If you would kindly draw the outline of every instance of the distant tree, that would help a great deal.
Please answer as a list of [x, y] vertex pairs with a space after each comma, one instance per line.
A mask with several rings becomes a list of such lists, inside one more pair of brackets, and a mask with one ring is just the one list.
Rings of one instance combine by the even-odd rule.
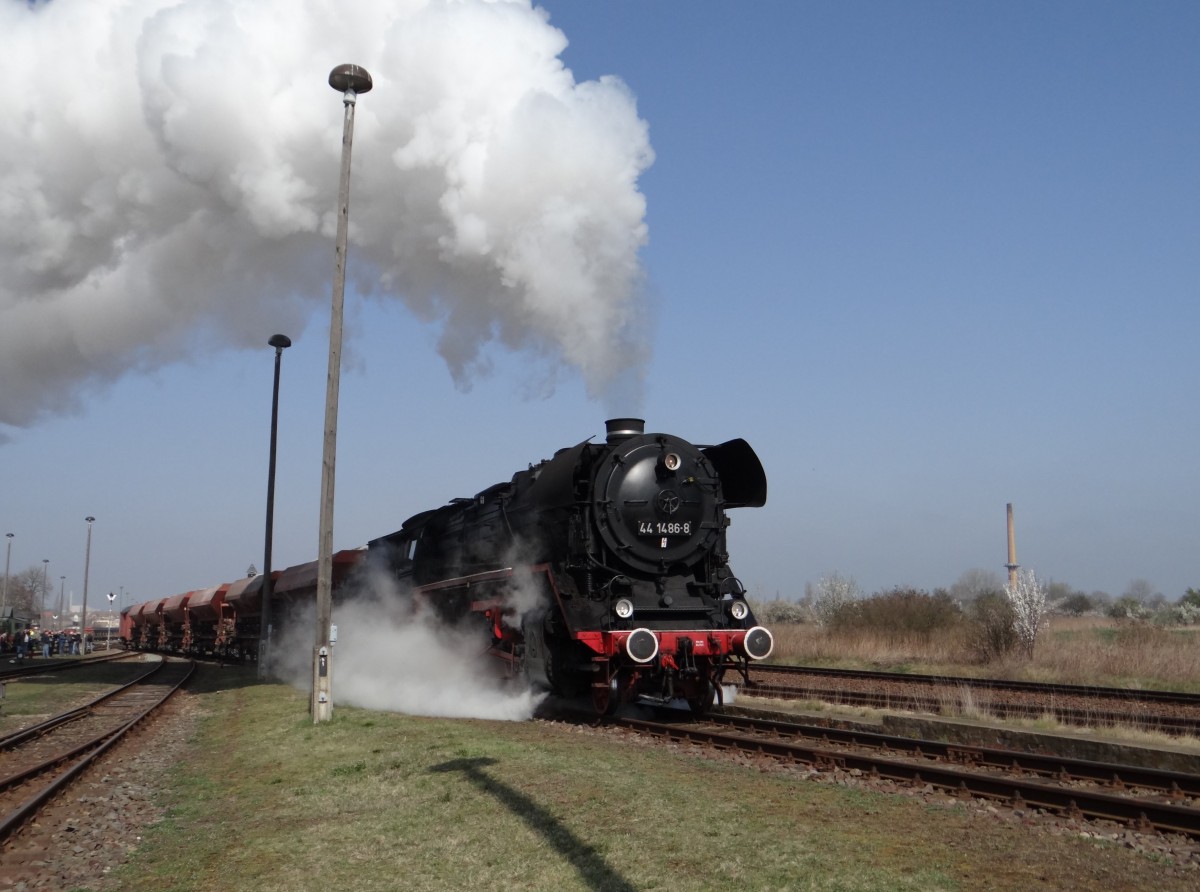
[[1031, 569], [1023, 568], [1017, 573], [1015, 582], [1005, 587], [1005, 593], [1013, 607], [1014, 615], [1014, 627], [1017, 637], [1027, 656], [1032, 658], [1037, 637], [1042, 626], [1046, 608], [1046, 597], [1045, 590]]
[[1142, 620], [1148, 618], [1150, 612], [1142, 601], [1130, 595], [1124, 595], [1109, 606], [1106, 613], [1110, 618], [1119, 619]]
[[1189, 587], [1186, 591], [1184, 595], [1180, 598], [1178, 603], [1182, 606], [1192, 606], [1200, 608], [1200, 589], [1196, 589]]
[[44, 571], [42, 567], [38, 566], [28, 568], [10, 576], [8, 582], [7, 593], [8, 597], [7, 602], [8, 606], [14, 608], [14, 612], [18, 615], [29, 617], [33, 616], [42, 588], [42, 583]]
[[981, 596], [989, 594], [997, 594], [1003, 592], [1003, 584], [999, 575], [995, 572], [977, 568], [965, 571], [954, 584], [950, 586], [949, 593], [960, 604], [969, 604]]
[[834, 625], [839, 613], [849, 608], [861, 595], [858, 585], [853, 578], [842, 577], [837, 571], [820, 579], [812, 589], [813, 609], [819, 624], [828, 627]]
[[1080, 616], [1090, 611], [1094, 608], [1093, 602], [1087, 595], [1082, 592], [1075, 592], [1062, 599], [1059, 603], [1059, 609], [1062, 613], [1073, 616]]
[[1131, 581], [1122, 596], [1124, 598], [1130, 598], [1144, 604], [1148, 604], [1158, 594], [1152, 584], [1144, 579], [1139, 578]]
[[1044, 585], [1046, 597], [1048, 602], [1052, 603], [1064, 600], [1074, 594], [1074, 591], [1069, 584], [1051, 580]]

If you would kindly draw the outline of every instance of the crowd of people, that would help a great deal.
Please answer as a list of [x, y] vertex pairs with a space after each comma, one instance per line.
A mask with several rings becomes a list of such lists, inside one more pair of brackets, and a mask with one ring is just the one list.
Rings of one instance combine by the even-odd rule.
[[10, 662], [18, 662], [26, 659], [40, 657], [47, 658], [62, 655], [87, 653], [93, 651], [93, 638], [90, 633], [85, 636], [76, 631], [66, 631], [52, 632], [48, 630], [39, 631], [27, 629], [11, 633], [0, 633], [0, 657], [8, 657]]

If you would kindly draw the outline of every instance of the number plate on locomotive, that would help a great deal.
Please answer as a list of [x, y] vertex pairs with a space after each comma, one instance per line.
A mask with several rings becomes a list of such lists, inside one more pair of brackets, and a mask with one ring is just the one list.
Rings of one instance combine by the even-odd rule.
[[692, 532], [692, 522], [641, 521], [638, 525], [638, 534], [644, 536], [690, 536]]

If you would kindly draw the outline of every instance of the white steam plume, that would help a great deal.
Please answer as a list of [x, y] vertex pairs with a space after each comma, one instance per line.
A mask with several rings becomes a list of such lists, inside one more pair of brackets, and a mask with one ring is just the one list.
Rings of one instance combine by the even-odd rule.
[[375, 89], [357, 102], [348, 276], [359, 293], [402, 300], [420, 320], [441, 326], [439, 350], [460, 388], [486, 369], [489, 342], [532, 353], [553, 368], [578, 367], [593, 398], [612, 397], [613, 387], [638, 387], [646, 359], [637, 252], [646, 240], [645, 204], [636, 182], [654, 157], [628, 88], [613, 77], [578, 84], [559, 58], [567, 39], [527, 0], [6, 0], [0, 3], [0, 77], [8, 86], [0, 130], [0, 425], [22, 426], [77, 407], [80, 391], [216, 344], [259, 347], [266, 333], [299, 328], [318, 301], [327, 304], [331, 278], [343, 105], [325, 80], [333, 66], [350, 61], [371, 71]]
[[[400, 597], [390, 579], [377, 571], [353, 598], [336, 606], [332, 615], [339, 632], [332, 659], [334, 704], [420, 715], [517, 721], [528, 719], [545, 696], [519, 680], [501, 678], [499, 661], [485, 653], [489, 638], [481, 622], [464, 629], [451, 628], [437, 619], [430, 610], [414, 610], [411, 597]], [[298, 688], [312, 691], [312, 632], [315, 625], [315, 609], [309, 608], [304, 617], [291, 617], [274, 650], [274, 672]]]

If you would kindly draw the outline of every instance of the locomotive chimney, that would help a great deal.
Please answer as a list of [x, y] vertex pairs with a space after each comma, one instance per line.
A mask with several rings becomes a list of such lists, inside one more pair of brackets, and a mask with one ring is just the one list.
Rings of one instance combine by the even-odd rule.
[[607, 438], [607, 443], [611, 445], [622, 441], [631, 437], [643, 434], [645, 430], [645, 420], [637, 418], [618, 418], [606, 420]]

